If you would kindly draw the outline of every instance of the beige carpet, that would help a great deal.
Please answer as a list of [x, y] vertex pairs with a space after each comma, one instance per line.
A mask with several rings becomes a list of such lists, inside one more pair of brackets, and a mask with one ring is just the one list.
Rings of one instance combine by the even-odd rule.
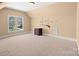
[[23, 34], [25, 35], [21, 35], [10, 37], [0, 40], [0, 55], [5, 56], [64, 56], [62, 55], [67, 56], [74, 56], [78, 54], [76, 42], [74, 41], [67, 40], [55, 38], [56, 37], [46, 36], [37, 36], [30, 34]]

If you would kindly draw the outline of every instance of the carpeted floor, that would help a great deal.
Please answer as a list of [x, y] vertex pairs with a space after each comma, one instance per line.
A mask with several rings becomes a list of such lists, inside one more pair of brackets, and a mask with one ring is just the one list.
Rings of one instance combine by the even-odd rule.
[[74, 56], [78, 55], [78, 53], [77, 46], [75, 41], [68, 40], [60, 39], [54, 37], [48, 36], [38, 36], [30, 34], [23, 34], [25, 35], [21, 35], [10, 37], [0, 40], [0, 55], [3, 56]]

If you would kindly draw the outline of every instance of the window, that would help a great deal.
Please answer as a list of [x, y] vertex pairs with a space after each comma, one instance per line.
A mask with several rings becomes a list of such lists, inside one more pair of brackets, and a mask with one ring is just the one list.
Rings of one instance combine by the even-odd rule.
[[21, 16], [9, 16], [9, 22], [8, 20], [9, 26], [9, 32], [14, 32], [23, 31], [24, 30], [23, 23], [23, 17]]
[[22, 17], [17, 17], [17, 30], [23, 30], [23, 22]]

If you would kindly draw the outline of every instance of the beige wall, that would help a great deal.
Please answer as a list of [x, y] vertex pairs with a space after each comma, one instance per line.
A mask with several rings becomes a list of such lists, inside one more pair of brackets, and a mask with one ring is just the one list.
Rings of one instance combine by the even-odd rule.
[[8, 17], [9, 15], [18, 16], [23, 16], [24, 18], [24, 30], [27, 34], [30, 30], [30, 20], [27, 14], [23, 12], [11, 9], [8, 8], [4, 8], [0, 10], [0, 35], [4, 35], [8, 34]]
[[78, 51], [79, 49], [79, 3], [77, 3], [77, 22], [76, 33], [77, 42], [78, 46]]
[[55, 3], [57, 4], [52, 4], [42, 7], [39, 8], [32, 11], [29, 11], [28, 13], [30, 17], [31, 17], [31, 24], [29, 18], [27, 14], [27, 13], [24, 13], [20, 11], [10, 9], [6, 8], [5, 8], [1, 10], [0, 11], [0, 35], [8, 34], [8, 25], [5, 24], [7, 24], [8, 16], [8, 15], [23, 16], [24, 16], [25, 20], [23, 21], [25, 22], [24, 27], [25, 25], [24, 30], [25, 32], [29, 32], [32, 24], [32, 29], [38, 27], [43, 27], [41, 26], [42, 24], [42, 19], [44, 21], [44, 25], [47, 24], [51, 26], [51, 27], [49, 30], [46, 26], [42, 26], [44, 27], [44, 33], [53, 33], [53, 30], [52, 29], [57, 26], [59, 30], [59, 35], [62, 36], [71, 37], [75, 38], [76, 36], [76, 3]]
[[45, 24], [49, 24], [51, 26], [50, 30], [46, 27], [44, 25], [44, 29], [45, 31], [43, 32], [48, 33], [52, 33], [53, 26], [54, 27], [56, 27], [57, 26], [59, 30], [59, 35], [62, 36], [75, 38], [76, 36], [76, 3], [55, 3], [57, 4], [46, 5], [48, 6], [41, 7], [32, 11], [29, 11], [28, 13], [31, 17], [32, 22], [31, 20], [32, 24], [32, 29], [37, 27], [41, 27], [42, 21], [43, 19], [44, 23]]

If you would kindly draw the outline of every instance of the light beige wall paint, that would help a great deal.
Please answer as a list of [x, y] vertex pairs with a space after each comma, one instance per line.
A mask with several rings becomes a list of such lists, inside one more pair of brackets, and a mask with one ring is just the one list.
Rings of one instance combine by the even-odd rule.
[[32, 24], [32, 29], [38, 27], [43, 27], [41, 25], [41, 21], [44, 20], [44, 23], [49, 24], [51, 26], [50, 30], [46, 27], [44, 25], [44, 33], [52, 33], [52, 28], [56, 26], [58, 26], [59, 30], [59, 35], [62, 36], [75, 38], [76, 36], [76, 4], [78, 3], [73, 2], [75, 3], [60, 3], [52, 4], [39, 8], [32, 11], [30, 11], [27, 13], [31, 16]]
[[79, 49], [79, 1], [77, 4], [77, 22], [76, 20], [77, 24], [75, 25], [77, 25], [76, 30], [76, 35], [78, 47], [78, 51]]
[[9, 34], [11, 33], [8, 33], [8, 17], [9, 15], [18, 16], [23, 16], [24, 18], [24, 30], [26, 33], [30, 32], [30, 20], [27, 14], [23, 12], [11, 9], [7, 8], [3, 8], [5, 9], [0, 10], [0, 35], [4, 35]]

